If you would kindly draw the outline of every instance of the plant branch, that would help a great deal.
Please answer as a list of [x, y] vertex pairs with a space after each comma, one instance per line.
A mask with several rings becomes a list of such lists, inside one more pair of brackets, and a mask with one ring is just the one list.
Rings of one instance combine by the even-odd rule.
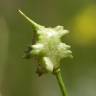
[[55, 75], [57, 79], [59, 85], [62, 93], [62, 96], [69, 96], [67, 94], [66, 87], [65, 86], [62, 78], [60, 69], [59, 69], [55, 71]]
[[[72, 51], [69, 50], [70, 46], [68, 45], [67, 45], [61, 41], [61, 37], [67, 34], [69, 32], [62, 27], [64, 26], [60, 26], [60, 25], [53, 28], [49, 27], [47, 28], [44, 26], [42, 26], [36, 23], [26, 15], [20, 10], [17, 11], [28, 21], [32, 24], [32, 26], [37, 33], [38, 39], [34, 45], [32, 43], [31, 47], [32, 45], [32, 50], [30, 50], [30, 52], [33, 56], [35, 53], [35, 55], [40, 57], [41, 58], [42, 56], [42, 63], [41, 60], [37, 62], [39, 62], [38, 66], [42, 69], [38, 69], [37, 72], [38, 70], [38, 74], [39, 74], [43, 73], [42, 74], [50, 72], [54, 74], [56, 77], [62, 93], [62, 96], [68, 96], [67, 93], [66, 88], [63, 81], [60, 70], [60, 68], [56, 70], [53, 69], [55, 69], [61, 65], [60, 62], [61, 59], [67, 57], [72, 57]], [[44, 53], [43, 56], [42, 55], [41, 57], [42, 53]]]

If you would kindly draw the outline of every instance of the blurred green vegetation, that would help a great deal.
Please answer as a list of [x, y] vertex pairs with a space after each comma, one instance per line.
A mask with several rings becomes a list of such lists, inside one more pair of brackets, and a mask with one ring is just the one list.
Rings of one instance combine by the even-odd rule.
[[42, 25], [49, 26], [47, 27], [53, 26], [53, 27], [59, 24], [60, 25], [64, 25], [66, 29], [70, 30], [70, 34], [61, 39], [66, 41], [66, 43], [72, 46], [72, 49], [74, 58], [73, 60], [67, 59], [62, 60], [62, 73], [69, 95], [70, 96], [96, 96], [96, 1], [94, 0], [25, 0], [27, 1], [21, 0], [0, 0], [0, 96], [61, 96], [61, 95], [57, 82], [55, 78], [49, 74], [45, 76], [39, 77], [37, 76], [35, 72], [36, 70], [35, 61], [31, 59], [30, 60], [26, 60], [22, 58], [23, 54], [24, 54], [24, 50], [27, 46], [31, 44], [33, 31], [32, 32], [32, 27], [23, 17], [18, 14], [17, 10], [20, 9], [36, 22]]

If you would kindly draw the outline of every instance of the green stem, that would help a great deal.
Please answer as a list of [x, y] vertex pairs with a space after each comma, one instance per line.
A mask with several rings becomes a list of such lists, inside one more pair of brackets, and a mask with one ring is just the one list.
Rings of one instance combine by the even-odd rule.
[[60, 70], [61, 69], [55, 71], [55, 75], [57, 79], [59, 85], [62, 93], [62, 96], [68, 96], [67, 93], [66, 88], [63, 81]]

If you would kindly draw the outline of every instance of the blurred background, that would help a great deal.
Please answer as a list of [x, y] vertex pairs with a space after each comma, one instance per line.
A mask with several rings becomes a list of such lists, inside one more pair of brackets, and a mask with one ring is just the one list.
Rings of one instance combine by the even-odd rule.
[[24, 53], [24, 49], [31, 44], [32, 40], [32, 35], [33, 33], [31, 24], [24, 19], [20, 14], [18, 14], [17, 10], [20, 9], [25, 13], [31, 18], [38, 23], [45, 26], [50, 27], [50, 26], [54, 27], [59, 24], [60, 25], [64, 25], [66, 29], [70, 30], [70, 34], [69, 34], [62, 38], [62, 42], [63, 41], [72, 46], [71, 50], [72, 50], [74, 58], [73, 60], [71, 59], [66, 59], [62, 60], [62, 67], [61, 65], [62, 75], [66, 85], [69, 96], [96, 96], [96, 0], [0, 0], [0, 96], [62, 96], [58, 85], [57, 82], [56, 78], [50, 74], [44, 75], [45, 76], [38, 77], [36, 73], [36, 67], [33, 60], [31, 59], [27, 60], [22, 58], [22, 57]]

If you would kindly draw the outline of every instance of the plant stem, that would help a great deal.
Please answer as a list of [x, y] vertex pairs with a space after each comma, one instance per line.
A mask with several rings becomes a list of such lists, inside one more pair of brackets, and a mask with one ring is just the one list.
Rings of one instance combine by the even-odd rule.
[[55, 71], [55, 75], [57, 79], [59, 85], [62, 93], [62, 96], [69, 96], [67, 94], [66, 87], [65, 86], [62, 78], [60, 69]]

